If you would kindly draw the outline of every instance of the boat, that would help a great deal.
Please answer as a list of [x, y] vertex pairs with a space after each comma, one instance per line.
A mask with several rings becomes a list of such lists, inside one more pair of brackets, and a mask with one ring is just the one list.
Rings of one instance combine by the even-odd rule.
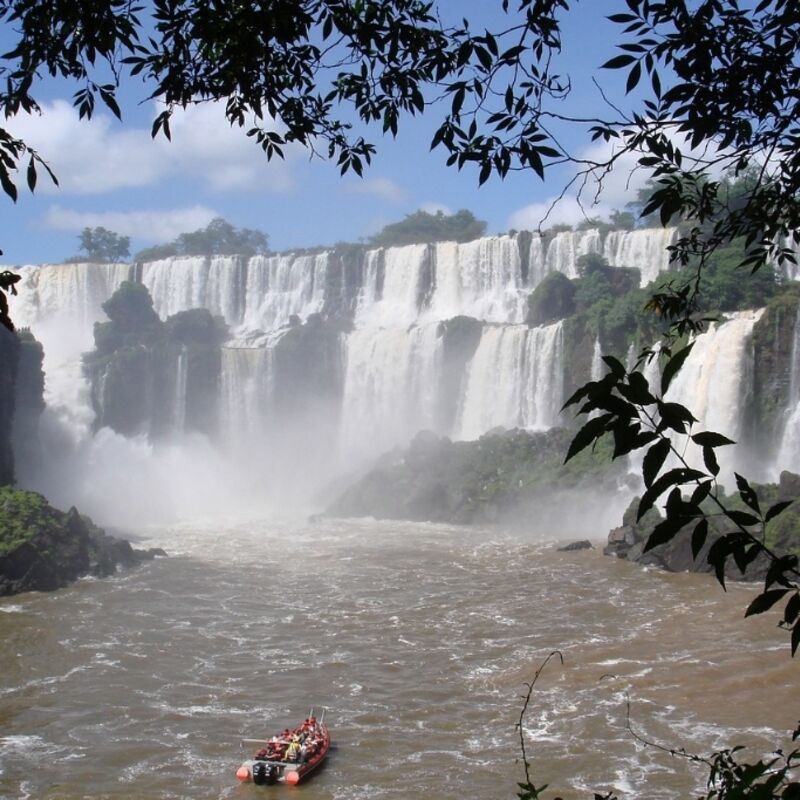
[[242, 739], [242, 746], [257, 746], [253, 756], [243, 762], [236, 772], [237, 779], [242, 782], [252, 781], [255, 785], [260, 785], [280, 782], [295, 786], [324, 762], [330, 747], [330, 732], [324, 721], [324, 712], [323, 719], [317, 720], [312, 714], [292, 730], [286, 729], [268, 739]]

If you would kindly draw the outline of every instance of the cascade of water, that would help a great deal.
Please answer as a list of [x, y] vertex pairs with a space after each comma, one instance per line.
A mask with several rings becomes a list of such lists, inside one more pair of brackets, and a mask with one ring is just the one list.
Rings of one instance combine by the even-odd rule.
[[524, 319], [528, 290], [523, 287], [520, 253], [516, 237], [509, 236], [485, 237], [463, 244], [448, 242], [436, 244], [434, 251], [435, 287], [429, 311], [435, 319], [446, 319], [461, 315], [494, 322], [520, 322]]
[[[736, 442], [742, 432], [743, 408], [749, 388], [749, 379], [753, 357], [751, 343], [753, 328], [764, 311], [762, 310], [737, 312], [721, 323], [712, 323], [707, 331], [696, 337], [694, 347], [682, 368], [671, 384], [666, 397], [670, 401], [680, 403], [689, 409], [698, 420], [693, 427], [694, 432], [708, 430], [720, 433]], [[729, 453], [723, 450], [719, 453], [722, 469], [721, 480], [726, 486], [732, 483], [732, 471], [746, 455], [736, 448]], [[702, 467], [703, 463], [701, 449], [688, 441], [684, 455], [689, 463]]]
[[129, 275], [130, 267], [125, 264], [70, 263], [61, 265], [27, 266], [17, 270], [23, 279], [17, 284], [19, 295], [9, 297], [11, 315], [19, 327], [30, 327], [45, 349], [43, 366], [46, 376], [44, 397], [46, 403], [45, 424], [75, 443], [89, 434], [95, 418], [91, 405], [89, 385], [83, 372], [81, 354], [92, 347], [92, 324], [104, 318], [102, 305]]
[[787, 407], [787, 416], [776, 464], [779, 470], [786, 469], [794, 471], [800, 470], [800, 310], [799, 308], [795, 322], [791, 356], [789, 399]]
[[57, 318], [74, 328], [89, 328], [90, 334], [92, 323], [104, 318], [101, 306], [124, 280], [128, 279], [131, 267], [126, 264], [69, 263], [52, 265], [26, 266], [15, 270], [23, 278], [16, 286], [19, 295], [9, 297], [11, 315], [19, 327], [34, 327], [41, 321]]
[[343, 409], [340, 439], [342, 453], [360, 456], [375, 455], [398, 444], [404, 444], [421, 429], [435, 429], [437, 392], [440, 380], [441, 342], [436, 323], [404, 329], [396, 328], [355, 330], [346, 338]]
[[477, 350], [470, 365], [457, 426], [457, 437], [461, 439], [474, 439], [495, 426], [546, 429], [556, 424], [563, 397], [563, 330], [560, 322], [553, 325], [530, 329], [522, 325], [485, 327]]
[[261, 348], [225, 347], [222, 351], [220, 390], [221, 394], [221, 427], [227, 448], [234, 452], [241, 448], [263, 443], [268, 417], [268, 412], [273, 389], [274, 341], [271, 346]]
[[582, 231], [568, 231], [556, 233], [548, 247], [545, 262], [545, 274], [556, 271], [560, 272], [572, 279], [579, 277], [577, 262], [580, 257], [592, 253], [602, 254], [602, 238], [600, 233], [596, 228]]
[[591, 380], [596, 381], [602, 377], [603, 371], [603, 367], [601, 347], [599, 336], [596, 336], [594, 343], [590, 374]]
[[[168, 258], [142, 264], [141, 281], [146, 287], [152, 297], [155, 310], [162, 319], [181, 311], [194, 308], [206, 308], [208, 299], [209, 258], [202, 256], [189, 256]], [[215, 307], [214, 313], [221, 314], [222, 310]]]
[[669, 253], [667, 249], [677, 238], [677, 228], [655, 228], [629, 231], [612, 231], [607, 234], [603, 249], [603, 254], [608, 263], [613, 266], [639, 268], [641, 273], [640, 286], [644, 286], [657, 278], [660, 273], [669, 270]]
[[753, 328], [763, 311], [734, 312], [725, 322], [711, 324], [708, 330], [696, 338], [694, 347], [679, 373], [673, 381], [668, 392], [668, 400], [686, 405], [698, 420], [698, 429], [715, 431], [736, 440], [741, 430], [741, 406], [746, 387], [743, 380], [747, 372], [750, 354], [749, 345]]
[[543, 281], [547, 274], [546, 254], [542, 238], [539, 234], [534, 234], [531, 239], [529, 251], [529, 266], [528, 277], [529, 289], [534, 289]]
[[420, 312], [419, 304], [425, 266], [429, 256], [429, 246], [424, 244], [416, 244], [402, 247], [394, 247], [383, 250], [381, 257], [376, 253], [368, 253], [367, 257], [369, 289], [364, 296], [366, 300], [377, 295], [379, 257], [383, 258], [383, 284], [379, 299], [371, 305], [360, 303], [354, 323], [359, 328], [371, 327], [378, 328], [391, 326], [406, 327], [417, 322]]
[[186, 347], [182, 346], [177, 358], [177, 366], [175, 376], [175, 385], [173, 395], [173, 405], [172, 422], [174, 430], [181, 433], [185, 430], [187, 394], [188, 357]]
[[318, 254], [297, 256], [292, 254], [272, 256], [253, 256], [248, 263], [245, 301], [244, 326], [253, 329], [268, 330], [286, 325], [294, 314], [304, 320], [311, 314], [320, 312], [324, 306], [327, 273], [330, 253], [326, 251]]

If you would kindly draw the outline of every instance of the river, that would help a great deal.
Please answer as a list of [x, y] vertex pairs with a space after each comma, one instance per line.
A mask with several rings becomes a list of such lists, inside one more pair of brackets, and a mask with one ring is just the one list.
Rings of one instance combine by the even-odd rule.
[[[536, 783], [547, 782], [567, 800], [614, 788], [623, 797], [678, 798], [700, 789], [706, 776], [681, 759], [636, 742], [626, 728], [627, 703], [636, 732], [661, 744], [704, 752], [734, 741], [754, 746], [754, 756], [787, 742], [799, 711], [785, 700], [795, 693], [798, 665], [789, 658], [787, 638], [769, 617], [741, 619], [753, 587], [733, 585], [726, 594], [707, 576], [661, 574], [600, 556], [599, 550], [567, 553], [525, 533], [394, 522], [326, 520], [315, 524], [227, 518], [148, 529], [142, 544], [163, 546], [171, 555], [109, 580], [84, 580], [56, 594], [29, 594], [0, 601], [0, 797], [54, 800], [190, 798], [335, 800], [433, 798], [437, 800], [512, 798], [523, 775], [515, 726], [526, 684], [549, 651], [561, 649], [565, 664], [552, 661], [536, 686], [524, 727]], [[241, 759], [239, 738], [266, 735], [305, 716], [311, 707], [325, 709], [335, 745], [324, 769], [298, 788], [238, 785], [233, 775]]]

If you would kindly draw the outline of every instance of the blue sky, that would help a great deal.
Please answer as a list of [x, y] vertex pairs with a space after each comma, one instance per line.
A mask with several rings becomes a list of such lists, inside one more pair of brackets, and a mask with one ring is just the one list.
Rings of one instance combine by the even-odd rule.
[[[423, 118], [403, 120], [397, 140], [370, 132], [379, 152], [361, 180], [354, 174], [341, 178], [335, 164], [314, 158], [300, 148], [289, 150], [287, 160], [268, 163], [258, 147], [238, 129], [230, 129], [220, 106], [206, 105], [175, 116], [172, 141], [150, 138], [150, 126], [156, 111], [141, 83], [129, 81], [122, 89], [123, 123], [101, 109], [90, 122], [80, 121], [69, 100], [74, 87], [44, 82], [36, 94], [45, 112], [41, 116], [13, 119], [7, 126], [39, 149], [59, 176], [60, 188], [42, 178], [34, 196], [22, 190], [17, 204], [2, 198], [4, 223], [0, 237], [5, 265], [57, 261], [76, 253], [80, 229], [98, 224], [132, 237], [132, 250], [174, 238], [178, 233], [204, 226], [214, 216], [223, 216], [236, 226], [265, 230], [274, 249], [331, 244], [341, 240], [355, 241], [419, 208], [452, 211], [466, 207], [488, 222], [490, 233], [536, 225], [571, 173], [554, 171], [544, 184], [535, 174], [513, 174], [504, 181], [494, 178], [479, 189], [476, 172], [445, 167], [446, 152], [427, 148], [439, 114], [435, 108]], [[590, 78], [595, 75], [616, 100], [621, 100], [620, 73], [598, 70], [598, 66], [614, 54], [620, 31], [603, 17], [620, 9], [621, 0], [580, 0], [565, 19], [564, 50], [557, 66], [573, 80], [573, 91], [563, 110], [582, 114], [603, 111], [603, 100]], [[442, 4], [491, 28], [500, 25], [499, 0], [443, 0]], [[598, 213], [622, 206], [630, 193], [621, 174], [611, 181]], [[581, 214], [569, 199], [558, 208], [550, 221], [576, 221]], [[589, 145], [568, 131], [564, 139], [576, 149]]]

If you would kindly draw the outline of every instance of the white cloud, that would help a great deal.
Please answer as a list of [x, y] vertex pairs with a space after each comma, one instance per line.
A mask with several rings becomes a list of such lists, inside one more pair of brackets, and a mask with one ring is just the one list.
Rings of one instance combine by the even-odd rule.
[[[283, 192], [293, 187], [289, 163], [300, 153], [298, 146], [284, 148], [288, 160], [268, 162], [260, 147], [239, 128], [231, 128], [224, 115], [224, 103], [212, 102], [176, 111], [171, 122], [172, 142], [161, 135], [152, 140], [149, 128], [125, 127], [108, 114], [98, 113], [89, 121], [79, 119], [77, 111], [63, 99], [44, 104], [41, 115], [19, 115], [9, 122], [9, 130], [35, 148], [57, 174], [63, 194], [97, 194], [119, 189], [148, 186], [179, 177], [193, 177], [220, 191], [263, 189]], [[51, 193], [59, 190], [43, 178], [37, 190]]]
[[162, 242], [175, 239], [180, 233], [196, 230], [205, 226], [214, 218], [219, 215], [211, 209], [201, 206], [163, 211], [97, 212], [81, 212], [63, 208], [59, 206], [52, 206], [48, 211], [45, 218], [45, 225], [49, 228], [59, 230], [78, 231], [86, 227], [102, 226], [119, 234], [129, 236], [149, 242]]
[[[627, 203], [635, 198], [637, 192], [645, 183], [648, 177], [647, 170], [636, 169], [637, 154], [625, 153], [617, 160], [613, 170], [599, 178], [591, 175], [584, 180], [579, 177], [562, 198], [554, 195], [544, 200], [532, 203], [513, 212], [508, 219], [508, 228], [531, 230], [558, 224], [574, 225], [593, 217], [607, 218], [613, 209], [624, 210]], [[612, 145], [604, 143], [596, 143], [582, 151], [578, 157], [585, 161], [603, 162], [613, 154]]]
[[406, 192], [394, 182], [387, 178], [374, 178], [362, 180], [349, 186], [350, 191], [371, 195], [387, 201], [394, 204], [401, 204], [405, 202], [407, 198]]

